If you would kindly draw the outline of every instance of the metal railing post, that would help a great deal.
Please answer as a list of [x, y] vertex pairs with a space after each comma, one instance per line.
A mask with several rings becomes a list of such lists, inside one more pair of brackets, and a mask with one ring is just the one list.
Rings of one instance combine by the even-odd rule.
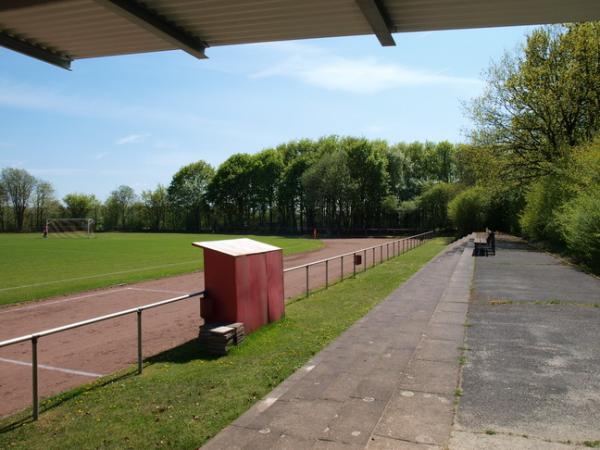
[[343, 281], [344, 277], [344, 257], [342, 254], [341, 259], [341, 274], [340, 281]]
[[31, 339], [32, 349], [32, 416], [34, 421], [37, 421], [39, 417], [39, 406], [38, 373], [38, 360], [37, 349], [38, 337], [34, 335]]
[[386, 251], [387, 255], [387, 259], [388, 261], [390, 257], [389, 250], [389, 243], [386, 243]]
[[357, 276], [356, 275], [356, 253], [353, 253], [353, 277]]
[[366, 271], [367, 267], [366, 258], [367, 253], [366, 248], [363, 253], [363, 272]]
[[373, 268], [376, 264], [376, 256], [375, 247], [373, 247]]
[[307, 265], [306, 268], [306, 297], [310, 296], [309, 295], [309, 267], [311, 267]]
[[137, 313], [137, 356], [138, 368], [137, 373], [141, 375], [143, 368], [143, 360], [142, 337], [142, 310], [138, 308]]
[[327, 290], [329, 282], [329, 277], [328, 272], [329, 272], [328, 268], [328, 264], [329, 260], [326, 260], [325, 263], [325, 286]]

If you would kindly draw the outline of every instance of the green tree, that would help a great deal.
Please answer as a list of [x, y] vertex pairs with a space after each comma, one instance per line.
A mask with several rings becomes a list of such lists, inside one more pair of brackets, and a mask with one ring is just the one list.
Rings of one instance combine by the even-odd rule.
[[600, 126], [600, 22], [538, 28], [528, 36], [526, 46], [516, 55], [506, 54], [500, 62], [493, 65], [488, 71], [486, 92], [470, 104], [470, 113], [477, 126], [471, 136], [476, 145], [490, 148], [498, 159], [504, 163], [503, 172], [505, 183], [510, 180], [524, 182], [554, 173], [557, 163], [570, 155], [572, 147], [589, 140]]
[[268, 149], [260, 152], [253, 156], [254, 164], [252, 172], [255, 201], [258, 206], [260, 213], [260, 224], [263, 225], [267, 212], [269, 217], [269, 227], [273, 228], [273, 214], [276, 208], [275, 206], [277, 195], [278, 184], [283, 170], [283, 155], [275, 149]]
[[153, 190], [142, 191], [141, 196], [144, 206], [145, 216], [151, 230], [156, 231], [163, 231], [166, 227], [166, 219], [169, 208], [168, 193], [166, 188], [160, 184]]
[[251, 155], [239, 153], [233, 155], [221, 164], [216, 172], [209, 187], [209, 197], [221, 212], [226, 226], [235, 228], [240, 227], [246, 227], [250, 225], [250, 219], [252, 210], [255, 205], [254, 200], [252, 178], [252, 171], [254, 167], [254, 161]]
[[[175, 214], [178, 219], [179, 226], [189, 231], [199, 231], [202, 226], [202, 222], [203, 214], [207, 216], [209, 211], [207, 199], [207, 191], [214, 175], [214, 169], [207, 163], [203, 161], [197, 161], [197, 162], [184, 166], [174, 175], [170, 184], [167, 190], [168, 200], [174, 210]], [[208, 226], [208, 217], [204, 223]]]
[[105, 204], [104, 224], [107, 229], [116, 229], [127, 230], [128, 228], [129, 211], [136, 199], [135, 191], [130, 186], [122, 185], [115, 190], [111, 192]]
[[450, 223], [448, 216], [448, 204], [458, 192], [458, 186], [450, 183], [441, 182], [432, 184], [423, 191], [418, 198], [418, 203], [422, 216], [423, 222], [421, 226], [426, 229], [449, 229]]
[[67, 213], [70, 218], [87, 218], [93, 210], [98, 201], [94, 195], [89, 195], [81, 193], [69, 193], [62, 199]]
[[346, 138], [341, 141], [341, 145], [348, 156], [348, 166], [351, 178], [355, 184], [352, 194], [352, 206], [353, 226], [363, 229], [376, 226], [381, 216], [382, 199], [387, 195], [388, 180], [387, 175], [387, 143], [380, 141], [369, 142], [365, 139]]
[[45, 181], [39, 180], [34, 189], [32, 198], [34, 226], [36, 230], [41, 230], [45, 222], [49, 215], [51, 207], [54, 203], [54, 189], [50, 183]]
[[307, 208], [310, 212], [309, 227], [325, 228], [330, 232], [335, 231], [340, 232], [349, 225], [350, 207], [350, 201], [355, 188], [355, 184], [351, 177], [347, 162], [349, 157], [340, 148], [332, 151], [325, 151], [317, 162], [310, 166], [303, 174], [301, 179], [306, 198]]
[[488, 214], [490, 197], [489, 196], [489, 191], [481, 187], [472, 187], [458, 194], [448, 205], [448, 215], [452, 223], [457, 230], [460, 236], [463, 236], [474, 231], [482, 231], [488, 224]]
[[9, 199], [12, 204], [15, 222], [15, 227], [18, 232], [22, 231], [24, 222], [25, 212], [29, 204], [29, 200], [37, 182], [37, 180], [24, 169], [4, 168], [0, 175], [0, 181]]

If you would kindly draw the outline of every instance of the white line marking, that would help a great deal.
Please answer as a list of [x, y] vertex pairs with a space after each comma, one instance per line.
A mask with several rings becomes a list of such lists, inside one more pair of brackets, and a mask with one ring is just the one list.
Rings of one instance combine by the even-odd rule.
[[[104, 375], [100, 374], [63, 368], [46, 365], [38, 364], [38, 368], [66, 373], [70, 374], [75, 375], [85, 376], [95, 378], [101, 377]], [[31, 367], [33, 363], [9, 359], [0, 357], [0, 361], [2, 362]]]
[[9, 307], [5, 310], [0, 310], [0, 314], [4, 314], [13, 312], [18, 311], [26, 310], [35, 309], [49, 305], [58, 304], [87, 298], [119, 292], [126, 290], [128, 288], [119, 288], [117, 289], [111, 289], [104, 291], [100, 291], [88, 294], [75, 297], [70, 297], [65, 299], [48, 302], [42, 301], [31, 305], [23, 306]]
[[118, 275], [128, 273], [137, 272], [168, 267], [181, 265], [195, 263], [199, 263], [199, 259], [194, 260], [157, 266], [152, 266], [140, 268], [101, 274], [92, 275], [65, 279], [56, 280], [45, 282], [4, 288], [0, 288], [0, 292], [18, 289], [42, 286], [66, 282], [83, 280], [88, 279], [99, 278], [107, 276]]
[[187, 292], [161, 289], [147, 288], [129, 287], [125, 288], [125, 289], [137, 291], [150, 292], [163, 293], [184, 295], [189, 293]]

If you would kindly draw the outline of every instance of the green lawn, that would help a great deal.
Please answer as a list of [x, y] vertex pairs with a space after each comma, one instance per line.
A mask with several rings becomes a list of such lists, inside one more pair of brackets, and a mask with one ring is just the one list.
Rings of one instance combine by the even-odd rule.
[[[44, 298], [55, 295], [71, 293], [117, 284], [156, 278], [199, 270], [203, 268], [202, 250], [191, 246], [192, 241], [229, 239], [241, 236], [205, 234], [100, 233], [94, 238], [54, 238], [44, 239], [38, 234], [0, 234], [0, 305]], [[284, 248], [284, 254], [297, 253], [321, 248], [323, 244], [318, 240], [269, 236], [244, 236]]]
[[205, 356], [194, 341], [147, 361], [142, 376], [132, 375], [132, 369], [74, 390], [42, 403], [43, 410], [37, 423], [28, 422], [16, 425], [28, 412], [0, 421], [0, 448], [40, 449], [89, 448], [197, 448], [255, 403], [400, 285], [446, 246], [447, 239], [436, 238], [416, 249], [325, 290], [288, 304], [285, 318], [252, 334], [238, 347], [233, 349], [228, 356], [216, 359]]

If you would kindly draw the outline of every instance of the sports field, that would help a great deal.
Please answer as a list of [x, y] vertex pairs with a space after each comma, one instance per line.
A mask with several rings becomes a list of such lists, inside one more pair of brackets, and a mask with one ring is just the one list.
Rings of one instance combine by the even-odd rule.
[[[113, 285], [191, 272], [203, 268], [202, 250], [190, 246], [193, 241], [230, 239], [243, 236], [204, 234], [102, 233], [93, 238], [56, 238], [44, 239], [38, 234], [0, 234], [0, 305], [14, 303]], [[319, 240], [270, 236], [244, 236], [283, 248], [284, 255], [314, 250], [323, 247]]]

